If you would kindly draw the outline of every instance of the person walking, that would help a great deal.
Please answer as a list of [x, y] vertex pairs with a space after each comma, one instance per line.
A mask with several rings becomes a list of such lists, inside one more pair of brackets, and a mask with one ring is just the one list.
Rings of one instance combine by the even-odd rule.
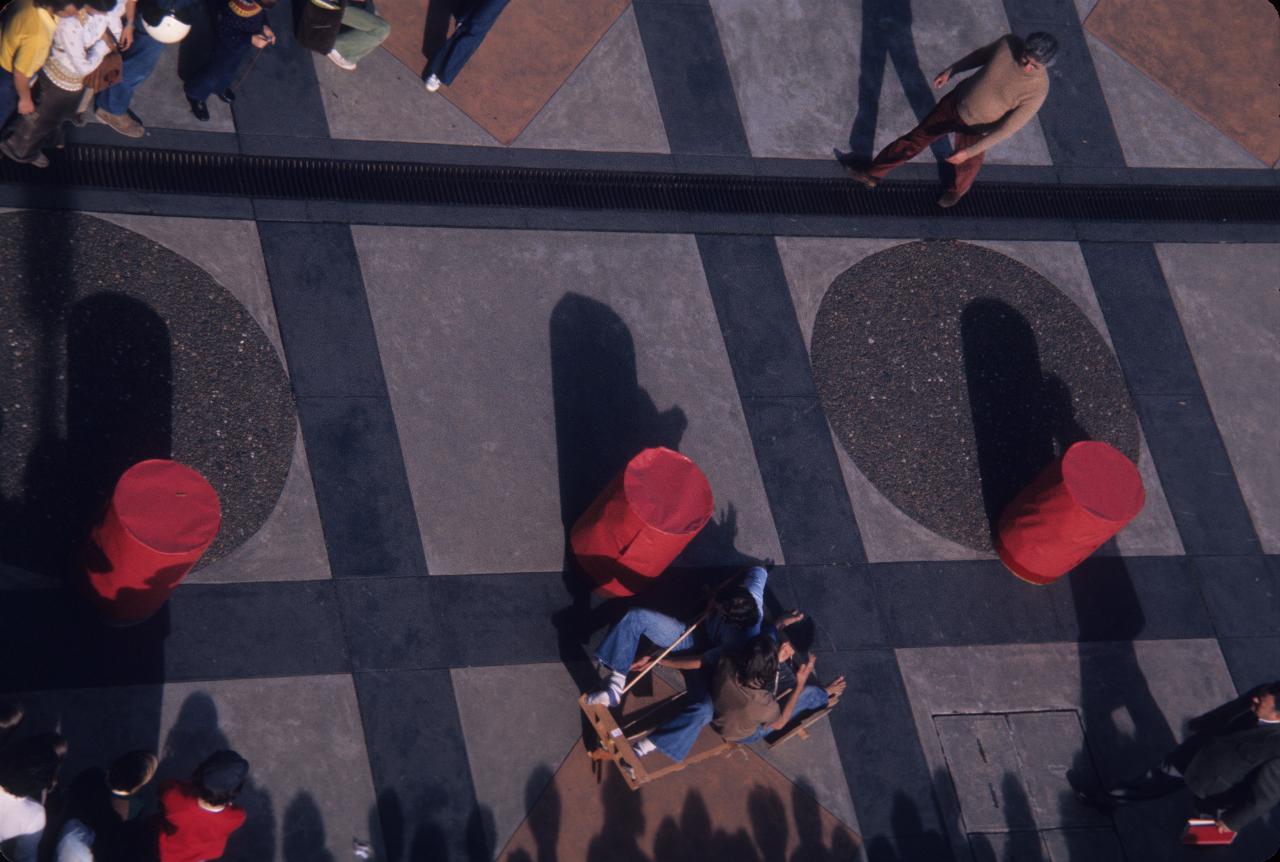
[[149, 78], [168, 44], [152, 36], [146, 26], [135, 26], [136, 6], [141, 3], [141, 12], [144, 23], [158, 24], [168, 15], [174, 15], [188, 23], [204, 10], [200, 0], [127, 0], [123, 31], [119, 41], [123, 64], [120, 80], [96, 95], [94, 115], [97, 119], [118, 133], [127, 137], [140, 138], [145, 135], [145, 126], [130, 109], [132, 97], [139, 86]]
[[33, 80], [45, 62], [51, 48], [58, 18], [74, 16], [85, 6], [85, 0], [15, 0], [3, 10], [3, 28], [0, 32], [0, 127], [14, 114], [27, 115], [36, 111], [32, 90]]
[[451, 85], [454, 80], [480, 45], [507, 5], [510, 0], [467, 0], [467, 4], [456, 20], [456, 27], [446, 42], [433, 56], [427, 68], [424, 83], [427, 92], [435, 92], [442, 86]]
[[117, 7], [117, 0], [88, 0], [88, 4], [75, 15], [60, 18], [56, 26], [50, 53], [42, 68], [35, 90], [37, 110], [10, 121], [0, 142], [0, 153], [12, 160], [42, 168], [48, 166], [48, 159], [41, 149], [61, 144], [63, 123], [72, 119], [78, 113], [85, 89], [85, 78], [95, 71], [109, 53], [115, 49], [120, 31], [123, 6]]
[[1219, 832], [1236, 832], [1270, 811], [1280, 799], [1280, 681], [1261, 686], [1190, 723], [1193, 733], [1153, 767], [1135, 778], [1104, 790], [1076, 792], [1081, 801], [1102, 808], [1161, 798], [1187, 787], [1196, 798], [1199, 810], [1216, 821]]
[[1035, 116], [1048, 96], [1049, 82], [1046, 69], [1055, 59], [1059, 45], [1052, 35], [1038, 31], [1022, 39], [1009, 34], [969, 54], [942, 71], [933, 80], [934, 88], [942, 88], [956, 75], [972, 70], [980, 70], [947, 93], [917, 127], [884, 148], [865, 169], [846, 164], [844, 169], [855, 180], [871, 190], [891, 171], [913, 158], [934, 141], [947, 134], [955, 133], [955, 152], [945, 160], [954, 167], [951, 183], [937, 203], [943, 208], [954, 206], [970, 189], [984, 161], [985, 153], [994, 145], [1012, 136]]

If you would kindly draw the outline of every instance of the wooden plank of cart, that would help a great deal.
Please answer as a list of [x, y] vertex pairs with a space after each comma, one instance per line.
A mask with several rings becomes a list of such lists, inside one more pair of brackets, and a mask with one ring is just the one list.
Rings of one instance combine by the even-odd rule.
[[[702, 733], [715, 735], [717, 742], [707, 745], [701, 739], [684, 762], [670, 762], [656, 769], [650, 769], [635, 751], [633, 743], [646, 736], [682, 705], [686, 692], [681, 691], [628, 717], [621, 726], [611, 709], [603, 705], [587, 703], [587, 693], [580, 696], [578, 702], [597, 738], [597, 748], [588, 747], [587, 752], [598, 771], [606, 761], [613, 762], [632, 791], [651, 782], [699, 763], [725, 755], [740, 745], [717, 736], [708, 726]], [[839, 703], [836, 697], [824, 708], [789, 723], [787, 727], [766, 737], [766, 745], [772, 749], [794, 738], [808, 739], [807, 729], [825, 717]], [[707, 617], [705, 612], [669, 647], [621, 689], [623, 696], [646, 675]]]

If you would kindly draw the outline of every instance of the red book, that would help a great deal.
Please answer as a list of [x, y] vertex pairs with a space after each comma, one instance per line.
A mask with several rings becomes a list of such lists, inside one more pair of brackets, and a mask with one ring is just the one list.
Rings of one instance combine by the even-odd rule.
[[1188, 819], [1182, 838], [1182, 843], [1186, 845], [1225, 845], [1230, 844], [1235, 840], [1237, 833], [1233, 832], [1220, 832], [1214, 819]]

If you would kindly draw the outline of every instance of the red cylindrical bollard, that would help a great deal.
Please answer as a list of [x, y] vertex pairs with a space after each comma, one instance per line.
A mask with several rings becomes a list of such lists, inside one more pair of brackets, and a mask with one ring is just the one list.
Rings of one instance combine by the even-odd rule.
[[1053, 582], [1079, 564], [1138, 514], [1145, 501], [1145, 492], [1138, 470], [1128, 458], [1107, 443], [1086, 440], [1072, 445], [1063, 456], [1048, 467], [1004, 510], [998, 521], [995, 545], [1000, 559], [1013, 574], [1033, 584], [1043, 585]]
[[156, 612], [213, 541], [220, 527], [221, 509], [216, 492], [200, 473], [175, 461], [155, 459], [138, 463], [125, 472], [118, 481], [104, 517], [90, 535], [91, 554], [85, 565], [88, 596], [107, 621], [122, 624], [140, 622]]
[[628, 597], [645, 588], [651, 579], [658, 577], [710, 519], [713, 512], [713, 497], [707, 478], [689, 458], [669, 449], [660, 447], [643, 450], [629, 462], [624, 471], [605, 488], [570, 531], [570, 545], [580, 565], [596, 583], [598, 593], [613, 597]]

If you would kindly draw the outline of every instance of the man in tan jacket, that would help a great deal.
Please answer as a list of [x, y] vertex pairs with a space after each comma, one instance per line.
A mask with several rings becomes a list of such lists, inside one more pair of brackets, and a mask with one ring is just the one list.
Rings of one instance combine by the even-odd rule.
[[952, 184], [937, 202], [942, 207], [954, 206], [970, 188], [990, 147], [1014, 134], [1036, 114], [1048, 95], [1049, 83], [1046, 69], [1057, 55], [1058, 43], [1051, 34], [1036, 32], [1022, 39], [1009, 34], [975, 51], [943, 70], [933, 81], [935, 88], [944, 87], [954, 75], [974, 69], [980, 69], [944, 96], [918, 126], [883, 149], [865, 170], [846, 165], [848, 175], [868, 188], [875, 188], [883, 177], [946, 134], [955, 133], [955, 152], [946, 160], [955, 167]]

